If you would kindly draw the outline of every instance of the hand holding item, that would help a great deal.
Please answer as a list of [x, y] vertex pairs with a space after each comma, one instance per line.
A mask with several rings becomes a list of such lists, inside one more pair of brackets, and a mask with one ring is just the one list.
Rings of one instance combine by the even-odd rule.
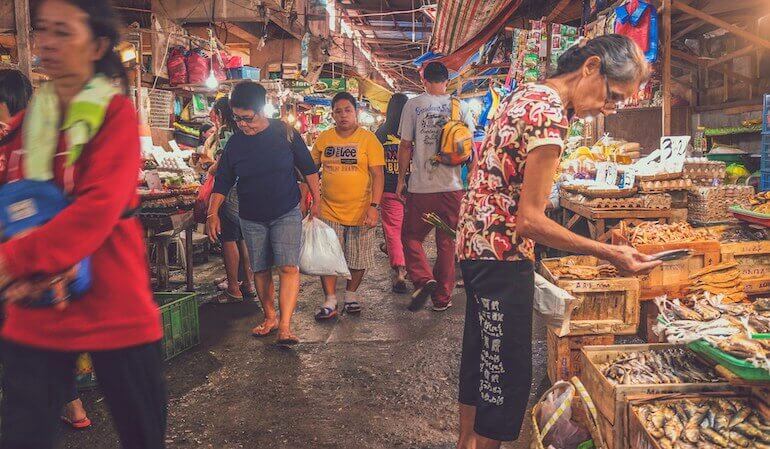
[[221, 233], [221, 222], [218, 214], [209, 214], [207, 221], [207, 233], [209, 237], [212, 242], [217, 242], [218, 237]]
[[28, 279], [18, 281], [10, 285], [3, 293], [3, 298], [6, 303], [16, 303], [24, 306], [38, 301], [51, 290], [52, 294], [52, 299], [50, 306], [58, 310], [63, 310], [68, 306], [70, 297], [68, 286], [77, 276], [77, 267], [73, 267], [65, 272], [58, 275], [50, 276], [44, 276]]
[[320, 216], [320, 206], [319, 202], [315, 201], [313, 201], [310, 206], [309, 209], [309, 215], [313, 218], [319, 218]]
[[617, 267], [620, 271], [631, 274], [643, 274], [648, 272], [660, 265], [663, 261], [656, 260], [651, 256], [643, 254], [631, 246], [611, 246], [610, 253], [607, 259], [610, 263]]
[[379, 220], [379, 213], [376, 207], [370, 206], [367, 211], [364, 221], [364, 225], [371, 228], [376, 227]]

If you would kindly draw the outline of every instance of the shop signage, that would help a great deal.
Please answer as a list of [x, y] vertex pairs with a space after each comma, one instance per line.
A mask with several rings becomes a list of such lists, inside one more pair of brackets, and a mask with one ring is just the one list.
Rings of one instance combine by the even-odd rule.
[[320, 78], [317, 83], [313, 84], [313, 91], [316, 93], [333, 94], [341, 92], [345, 92], [347, 88], [347, 80], [344, 78]]
[[284, 80], [284, 86], [288, 89], [295, 92], [307, 92], [312, 88], [311, 84], [303, 80]]

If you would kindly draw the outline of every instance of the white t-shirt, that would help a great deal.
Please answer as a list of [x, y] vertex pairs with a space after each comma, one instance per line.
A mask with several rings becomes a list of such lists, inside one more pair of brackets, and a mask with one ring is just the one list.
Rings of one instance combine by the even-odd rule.
[[[461, 173], [461, 166], [449, 166], [441, 164], [435, 166], [431, 164], [431, 158], [436, 154], [443, 125], [449, 120], [451, 111], [450, 95], [436, 96], [424, 93], [409, 100], [404, 107], [401, 120], [399, 133], [402, 140], [412, 141], [414, 145], [408, 189], [409, 193], [438, 193], [464, 190]], [[461, 107], [461, 118], [473, 131], [475, 127], [472, 116], [465, 107]]]

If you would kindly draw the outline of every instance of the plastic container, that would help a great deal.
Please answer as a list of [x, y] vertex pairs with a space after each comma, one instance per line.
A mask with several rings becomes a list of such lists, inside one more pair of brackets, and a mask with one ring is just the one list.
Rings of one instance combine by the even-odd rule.
[[228, 71], [228, 79], [241, 79], [260, 80], [260, 69], [255, 67], [247, 66], [241, 66], [243, 67], [229, 68]]
[[154, 293], [155, 299], [160, 307], [163, 330], [162, 353], [164, 360], [168, 360], [199, 344], [200, 338], [199, 316], [197, 298], [196, 293]]
[[691, 350], [716, 363], [725, 367], [734, 374], [743, 379], [755, 381], [770, 381], [770, 374], [767, 370], [756, 367], [745, 360], [739, 359], [722, 351], [703, 340], [698, 340], [687, 345]]
[[770, 170], [766, 171], [762, 171], [760, 175], [760, 190], [762, 191], [766, 191], [770, 190]]

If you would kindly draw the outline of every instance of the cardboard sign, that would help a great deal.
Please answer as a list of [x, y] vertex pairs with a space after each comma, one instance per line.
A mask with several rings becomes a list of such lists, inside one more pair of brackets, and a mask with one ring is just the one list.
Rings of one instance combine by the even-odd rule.
[[618, 173], [618, 169], [617, 164], [613, 163], [609, 163], [607, 169], [606, 179], [605, 182], [610, 185], [615, 185], [617, 181]]
[[157, 170], [152, 170], [145, 173], [145, 180], [149, 189], [152, 190], [162, 190], [162, 183]]
[[622, 189], [629, 189], [633, 187], [635, 182], [636, 172], [635, 168], [630, 167], [626, 167], [624, 171], [623, 182], [621, 186]]
[[686, 154], [687, 146], [691, 138], [690, 136], [663, 136], [661, 139], [661, 143], [660, 147], [661, 151], [661, 161], [667, 173], [675, 173], [680, 172], [683, 170]]

